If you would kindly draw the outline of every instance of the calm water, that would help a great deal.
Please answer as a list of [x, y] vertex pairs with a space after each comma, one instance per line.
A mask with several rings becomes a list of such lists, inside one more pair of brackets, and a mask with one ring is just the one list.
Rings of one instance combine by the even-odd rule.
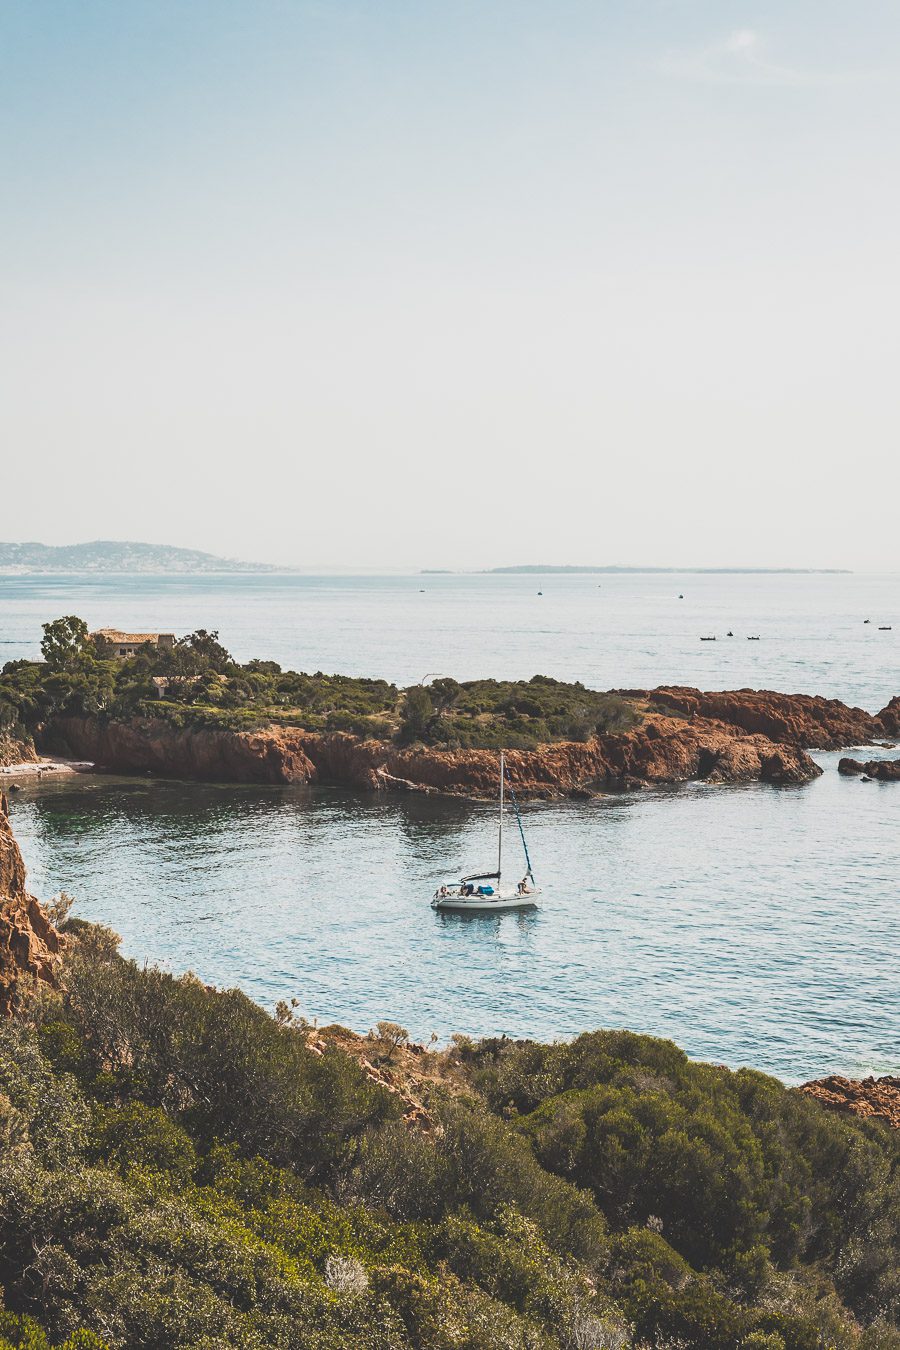
[[[441, 876], [486, 865], [494, 846], [494, 812], [483, 804], [302, 789], [210, 786], [90, 777], [25, 789], [14, 801], [14, 821], [38, 895], [64, 888], [77, 896], [77, 912], [117, 928], [128, 954], [244, 989], [265, 1005], [295, 995], [308, 1015], [365, 1030], [381, 1017], [400, 1020], [418, 1037], [461, 1031], [549, 1037], [616, 1024], [675, 1038], [693, 1056], [763, 1068], [793, 1082], [827, 1072], [865, 1073], [900, 1071], [900, 892], [900, 787], [838, 778], [835, 755], [820, 755], [826, 776], [802, 789], [701, 787], [527, 808], [527, 825], [544, 906], [535, 914], [460, 918], [434, 915], [427, 902]], [[631, 577], [466, 578], [0, 579], [0, 655], [34, 654], [41, 620], [64, 612], [79, 612], [92, 623], [171, 628], [216, 627], [237, 656], [266, 655], [300, 668], [367, 672], [405, 681], [436, 671], [460, 676], [553, 674], [608, 688], [674, 680], [721, 688], [747, 684], [831, 694], [875, 710], [899, 689], [900, 579], [893, 577]]]
[[[462, 679], [486, 676], [520, 678], [542, 673], [603, 688], [690, 682], [705, 688], [759, 687], [826, 694], [876, 711], [900, 690], [900, 576], [685, 575], [297, 577], [0, 577], [0, 660], [38, 655], [41, 623], [65, 613], [78, 613], [92, 625], [187, 633], [197, 627], [218, 629], [227, 647], [241, 660], [264, 656], [294, 669], [373, 675], [408, 684], [436, 671]], [[715, 644], [698, 640], [715, 633]]]
[[196, 971], [211, 983], [240, 986], [265, 1005], [295, 995], [308, 1015], [365, 1030], [381, 1017], [399, 1020], [418, 1037], [460, 1031], [553, 1037], [599, 1026], [624, 1026], [673, 1037], [694, 1056], [759, 1067], [793, 1080], [836, 1070], [854, 1074], [900, 1069], [897, 994], [900, 978], [900, 897], [898, 891], [900, 788], [839, 778], [833, 756], [822, 755], [826, 777], [798, 789], [694, 787], [580, 803], [528, 806], [526, 822], [544, 907], [536, 914], [460, 918], [433, 914], [427, 902], [441, 873], [484, 866], [494, 851], [494, 815], [488, 806], [408, 797], [384, 798], [326, 790], [209, 786], [93, 778], [22, 792], [14, 803], [14, 820], [37, 893], [48, 895], [63, 886], [78, 897], [78, 913], [114, 926], [130, 955]]

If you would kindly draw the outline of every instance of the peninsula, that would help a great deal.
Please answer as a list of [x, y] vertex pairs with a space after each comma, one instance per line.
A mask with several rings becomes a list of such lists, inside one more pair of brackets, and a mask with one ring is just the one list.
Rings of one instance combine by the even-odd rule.
[[176, 640], [171, 635], [118, 633], [110, 628], [90, 635], [84, 622], [71, 615], [44, 626], [43, 661], [10, 661], [0, 674], [0, 754], [7, 764], [33, 758], [36, 750], [93, 762], [102, 769], [217, 781], [341, 784], [363, 789], [434, 792], [488, 798], [496, 793], [498, 749], [504, 748], [514, 788], [521, 797], [589, 797], [595, 793], [693, 781], [803, 783], [820, 774], [809, 749], [836, 749], [900, 734], [900, 698], [875, 715], [825, 698], [753, 690], [713, 693], [677, 686], [600, 692], [538, 674], [526, 681], [436, 679], [429, 685], [401, 689], [385, 680], [286, 671], [266, 659], [237, 664], [214, 634], [201, 630]]

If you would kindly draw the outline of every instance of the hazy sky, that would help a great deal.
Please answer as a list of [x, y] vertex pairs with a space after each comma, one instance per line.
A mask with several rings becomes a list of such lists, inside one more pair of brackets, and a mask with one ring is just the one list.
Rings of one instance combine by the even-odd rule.
[[149, 539], [273, 562], [474, 567], [515, 561], [826, 565], [898, 569], [898, 307], [900, 271], [900, 6], [863, 0], [746, 0], [153, 0], [0, 0], [0, 437], [0, 538], [68, 542], [99, 537]]

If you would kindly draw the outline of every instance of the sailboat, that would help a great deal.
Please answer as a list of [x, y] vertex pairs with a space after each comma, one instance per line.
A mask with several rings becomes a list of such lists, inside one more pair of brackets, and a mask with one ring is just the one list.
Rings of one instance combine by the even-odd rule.
[[[540, 891], [536, 886], [519, 809], [506, 767], [504, 753], [500, 752], [500, 775], [497, 871], [467, 875], [461, 878], [458, 884], [440, 886], [431, 900], [432, 908], [440, 911], [493, 913], [498, 911], [534, 908]], [[526, 866], [525, 876], [517, 886], [502, 885], [503, 840], [505, 793], [507, 785], [514, 808], [524, 853]]]

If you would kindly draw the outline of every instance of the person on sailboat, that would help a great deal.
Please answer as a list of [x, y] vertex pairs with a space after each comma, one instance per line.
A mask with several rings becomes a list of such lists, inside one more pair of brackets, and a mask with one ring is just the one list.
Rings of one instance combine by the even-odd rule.
[[522, 879], [518, 885], [518, 895], [524, 895], [530, 893], [530, 889], [528, 885], [528, 874]]

